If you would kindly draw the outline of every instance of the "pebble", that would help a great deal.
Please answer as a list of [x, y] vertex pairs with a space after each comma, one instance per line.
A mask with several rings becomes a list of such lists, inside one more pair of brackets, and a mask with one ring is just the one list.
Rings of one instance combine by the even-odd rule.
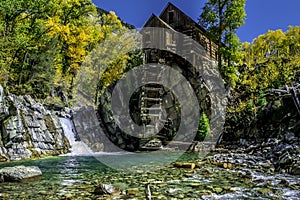
[[137, 188], [129, 188], [131, 189], [127, 189], [126, 192], [127, 195], [136, 195], [140, 193], [139, 189]]

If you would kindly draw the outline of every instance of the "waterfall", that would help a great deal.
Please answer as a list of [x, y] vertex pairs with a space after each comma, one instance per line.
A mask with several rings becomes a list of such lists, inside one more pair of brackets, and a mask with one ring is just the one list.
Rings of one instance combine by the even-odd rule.
[[59, 118], [65, 135], [67, 138], [71, 146], [70, 151], [71, 152], [65, 155], [69, 156], [86, 155], [94, 154], [93, 153], [93, 151], [89, 148], [87, 144], [86, 144], [82, 141], [76, 141], [75, 137], [76, 135], [75, 129], [73, 124], [71, 120], [67, 118]]

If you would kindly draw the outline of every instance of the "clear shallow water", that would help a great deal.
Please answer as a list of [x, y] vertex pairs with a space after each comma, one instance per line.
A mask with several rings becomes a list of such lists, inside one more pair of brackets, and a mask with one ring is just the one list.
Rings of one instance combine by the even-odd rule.
[[[73, 157], [63, 156], [61, 157], [57, 157], [45, 158], [40, 160], [28, 161], [23, 161], [15, 162], [4, 164], [0, 164], [0, 167], [9, 166], [21, 165], [30, 166], [34, 165], [39, 167], [43, 173], [42, 177], [27, 181], [19, 183], [0, 183], [0, 199], [22, 199], [62, 199], [63, 195], [69, 193], [77, 193], [81, 190], [69, 188], [69, 187], [85, 185], [86, 180], [82, 177], [86, 174], [92, 172], [98, 172], [105, 173], [112, 170], [111, 169], [97, 161], [94, 157]], [[81, 192], [89, 191], [90, 192], [89, 188], [87, 188]]]
[[[138, 188], [139, 194], [130, 197], [123, 195], [116, 197], [116, 199], [145, 199], [144, 192], [145, 183], [150, 182], [153, 199], [258, 199], [300, 199], [300, 177], [280, 174], [268, 174], [260, 172], [252, 172], [252, 180], [242, 177], [246, 170], [229, 170], [207, 165], [195, 170], [187, 169], [180, 169], [169, 166], [165, 167], [165, 162], [160, 162], [160, 160], [172, 160], [179, 154], [171, 153], [157, 153], [154, 160], [153, 155], [150, 157], [145, 154], [107, 154], [103, 153], [98, 159], [92, 156], [64, 156], [45, 158], [40, 160], [28, 161], [23, 161], [0, 164], [0, 168], [5, 166], [24, 165], [28, 166], [33, 165], [39, 166], [43, 173], [43, 176], [37, 179], [19, 183], [0, 183], [0, 199], [97, 199], [101, 199], [101, 196], [93, 194], [95, 187], [100, 183], [112, 184], [118, 186], [124, 191], [131, 188]], [[114, 163], [113, 166], [121, 166], [118, 170], [107, 167], [98, 160]], [[181, 160], [188, 160], [197, 158], [197, 156], [187, 154], [181, 157]], [[289, 185], [283, 185], [279, 183], [284, 179], [288, 181]], [[107, 197], [105, 199], [111, 199]]]

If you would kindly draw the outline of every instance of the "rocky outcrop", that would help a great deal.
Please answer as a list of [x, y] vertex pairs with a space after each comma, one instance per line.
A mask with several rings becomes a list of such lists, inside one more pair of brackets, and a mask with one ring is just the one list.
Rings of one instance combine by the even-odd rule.
[[77, 133], [78, 140], [82, 141], [89, 146], [89, 148], [93, 150], [95, 152], [99, 152], [103, 151], [107, 152], [120, 151], [118, 148], [117, 150], [114, 144], [113, 146], [105, 134], [103, 130], [102, 124], [100, 122], [96, 114], [97, 114], [94, 108], [90, 106], [88, 107], [81, 107], [77, 109], [75, 109], [72, 115], [72, 119]]
[[[178, 77], [168, 80], [173, 87], [174, 92], [160, 84], [148, 84], [142, 87], [138, 87], [135, 81], [140, 79], [149, 81], [153, 79], [152, 83], [154, 83], [155, 77], [158, 80], [164, 80], [164, 75], [173, 73], [172, 68], [165, 68], [160, 65], [151, 65], [147, 71], [147, 77], [138, 70], [132, 70], [130, 75], [134, 77], [129, 80], [125, 79], [120, 79], [117, 84], [113, 84], [106, 89], [100, 98], [98, 113], [103, 124], [105, 132], [113, 143], [125, 150], [132, 151], [140, 149], [148, 142], [154, 138], [160, 140], [163, 146], [167, 146], [171, 140], [186, 142], [191, 142], [194, 138], [190, 132], [198, 126], [198, 113], [195, 111], [199, 105], [200, 112], [209, 113], [206, 115], [211, 116], [212, 111], [211, 98], [209, 90], [201, 80], [194, 74], [183, 80]], [[152, 126], [160, 131], [147, 131], [147, 127], [151, 127], [151, 122], [153, 122]], [[150, 101], [154, 101], [157, 103], [150, 104], [144, 108], [145, 100]], [[130, 117], [133, 122], [129, 122], [127, 112], [128, 108], [130, 111]], [[154, 111], [160, 104], [160, 110], [158, 114]], [[186, 130], [181, 134], [177, 134], [180, 128]], [[187, 68], [186, 71], [182, 70], [182, 75], [189, 74]], [[136, 88], [135, 92], [131, 94], [132, 88]], [[128, 105], [127, 100], [128, 96], [131, 97]], [[192, 85], [193, 93], [191, 92], [190, 85]], [[158, 120], [152, 120], [157, 116]], [[159, 92], [149, 92], [159, 90]], [[174, 91], [180, 91], [175, 94]], [[112, 99], [115, 103], [113, 106]], [[159, 76], [156, 72], [160, 72]], [[149, 88], [146, 91], [145, 87]]]
[[259, 156], [251, 155], [243, 153], [232, 153], [224, 154], [226, 153], [222, 153], [220, 154], [216, 154], [213, 156], [209, 156], [206, 158], [209, 163], [225, 168], [230, 168], [228, 169], [237, 168], [249, 168], [259, 170], [263, 170], [267, 171], [272, 172], [275, 170], [273, 165], [270, 161], [265, 159], [263, 156]]
[[42, 176], [42, 171], [36, 166], [17, 166], [13, 167], [7, 167], [0, 169], [0, 182], [10, 182], [21, 181], [25, 179], [33, 178], [35, 177]]
[[[259, 113], [249, 112], [245, 111], [238, 116], [233, 120], [233, 116], [227, 118], [222, 143], [220, 146], [227, 148], [230, 152], [237, 153], [245, 153], [251, 156], [252, 155], [262, 158], [271, 163], [274, 167], [276, 171], [283, 172], [287, 172], [293, 174], [299, 174], [300, 164], [300, 115], [297, 109], [297, 106], [292, 95], [287, 94], [283, 95], [274, 94], [270, 93], [266, 98], [268, 103], [262, 108]], [[300, 94], [297, 94], [298, 98], [300, 98]]]
[[[170, 29], [149, 28], [145, 27], [140, 31], [144, 37], [142, 42], [145, 65], [133, 68], [127, 72], [125, 76], [116, 81], [106, 88], [98, 87], [100, 96], [99, 101], [98, 113], [103, 125], [106, 134], [112, 142], [122, 149], [129, 151], [141, 150], [147, 143], [153, 139], [159, 139], [164, 147], [169, 147], [170, 141], [177, 141], [191, 144], [195, 137], [197, 128], [199, 124], [199, 115], [204, 112], [210, 120], [211, 130], [210, 134], [212, 141], [216, 141], [223, 127], [225, 119], [225, 107], [227, 100], [225, 93], [224, 82], [218, 69], [217, 63], [198, 42], [187, 36], [178, 32], [174, 32]], [[173, 35], [172, 48], [165, 40], [165, 35]]]
[[264, 141], [253, 140], [251, 141], [243, 139], [239, 141], [235, 142], [227, 143], [226, 147], [227, 149], [220, 148], [215, 150], [215, 152], [220, 153], [212, 157], [210, 157], [211, 163], [217, 163], [217, 165], [224, 163], [230, 163], [234, 166], [250, 167], [256, 169], [267, 169], [283, 173], [288, 173], [296, 175], [300, 175], [300, 138], [296, 138], [293, 134], [287, 132], [285, 139], [280, 140], [275, 138], [269, 138]]
[[237, 113], [236, 116], [227, 116], [225, 127], [224, 131], [223, 142], [237, 141], [241, 139], [250, 140], [257, 140], [270, 138], [285, 139], [291, 132], [296, 138], [300, 138], [300, 114], [298, 113], [292, 98], [288, 97], [269, 96], [267, 99], [268, 104], [257, 113], [244, 111], [243, 113]]
[[56, 155], [68, 152], [69, 147], [69, 143], [64, 134], [61, 125], [57, 116], [47, 109], [41, 104], [36, 102], [29, 96], [18, 96], [10, 94], [6, 96], [4, 95], [2, 87], [0, 85], [0, 146], [0, 161], [17, 160], [49, 155]]

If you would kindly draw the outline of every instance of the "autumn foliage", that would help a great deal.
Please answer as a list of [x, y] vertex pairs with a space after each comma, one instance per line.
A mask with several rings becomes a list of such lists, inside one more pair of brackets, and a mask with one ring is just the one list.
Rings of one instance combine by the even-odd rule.
[[[89, 0], [38, 0], [34, 1], [26, 0], [4, 0], [0, 5], [0, 84], [4, 86], [9, 92], [21, 95], [28, 94], [39, 99], [44, 99], [53, 96], [58, 96], [54, 93], [64, 93], [68, 100], [72, 99], [77, 78], [88, 55], [92, 50], [108, 38], [114, 37], [114, 34], [128, 30], [123, 25], [119, 18], [112, 12], [97, 12], [96, 6]], [[118, 73], [106, 73], [111, 75], [120, 76], [123, 71], [113, 67], [121, 63], [126, 64], [130, 57], [123, 54], [120, 58], [115, 58], [114, 64], [106, 61], [110, 68], [118, 71]], [[84, 69], [92, 72], [94, 66], [90, 65], [88, 69]], [[117, 79], [116, 78], [106, 78], [108, 79]]]
[[250, 43], [247, 42], [242, 44], [242, 52], [243, 57], [238, 66], [238, 79], [236, 87], [232, 91], [232, 99], [228, 111], [236, 117], [240, 115], [241, 112], [250, 112], [256, 115], [267, 105], [266, 95], [273, 89], [281, 88], [285, 85], [292, 86], [295, 81], [295, 76], [300, 70], [300, 26], [290, 26], [287, 31], [283, 32], [282, 30], [271, 30], [264, 34], [259, 36]]

